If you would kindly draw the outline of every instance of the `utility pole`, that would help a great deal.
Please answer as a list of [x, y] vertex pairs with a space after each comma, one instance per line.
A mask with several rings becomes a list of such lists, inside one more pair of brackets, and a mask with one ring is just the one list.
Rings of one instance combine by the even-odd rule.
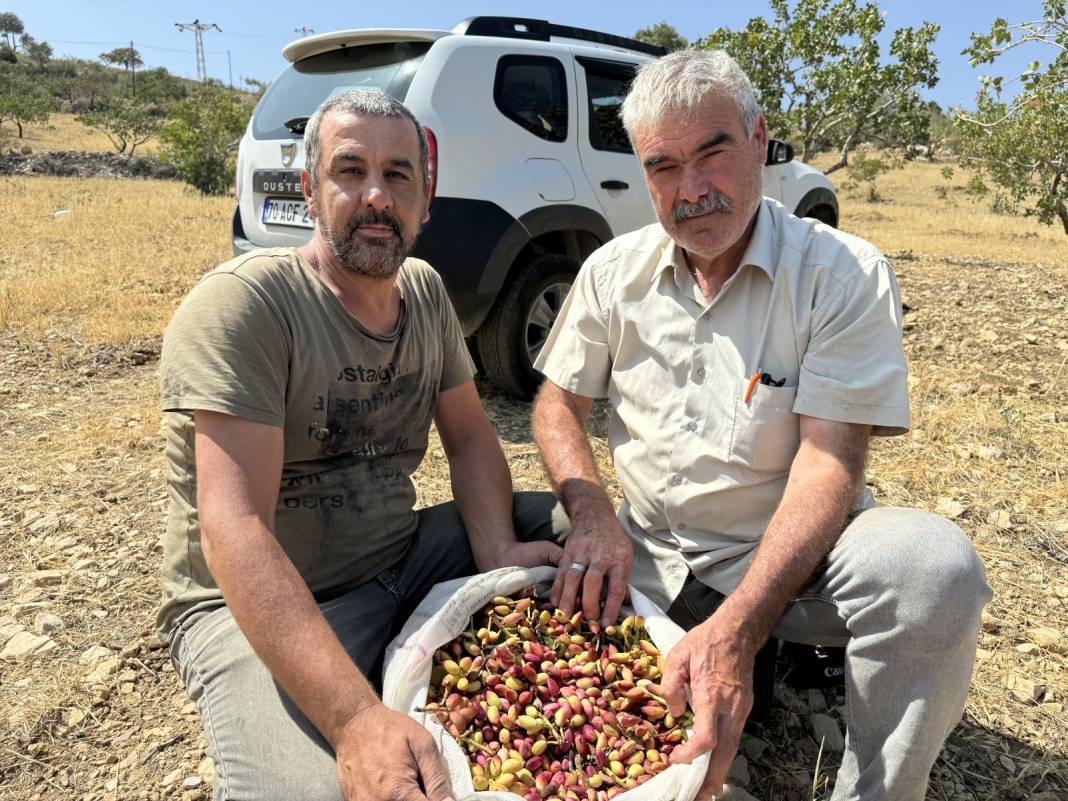
[[312, 28], [303, 26], [294, 29], [294, 32], [299, 33], [304, 37], [315, 32]]
[[175, 25], [180, 31], [185, 30], [192, 30], [195, 35], [198, 80], [202, 82], [207, 79], [207, 75], [204, 56], [203, 41], [203, 32], [212, 29], [222, 33], [220, 28], [214, 23], [203, 23], [196, 19], [191, 23], [175, 23]]
[[229, 49], [227, 49], [228, 74], [229, 78], [229, 87], [232, 91], [233, 89], [232, 70], [231, 53]]

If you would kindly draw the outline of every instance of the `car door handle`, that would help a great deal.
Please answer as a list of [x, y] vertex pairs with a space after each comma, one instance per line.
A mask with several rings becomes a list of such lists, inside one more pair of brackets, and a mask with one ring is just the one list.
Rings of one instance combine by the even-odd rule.
[[612, 190], [624, 190], [629, 188], [629, 184], [620, 180], [605, 180], [600, 183], [601, 188]]

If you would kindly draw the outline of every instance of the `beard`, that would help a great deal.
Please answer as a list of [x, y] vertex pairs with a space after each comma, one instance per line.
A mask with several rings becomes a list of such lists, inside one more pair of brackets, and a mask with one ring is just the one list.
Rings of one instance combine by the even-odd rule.
[[[325, 241], [338, 261], [347, 271], [377, 279], [388, 279], [394, 277], [414, 248], [417, 234], [407, 235], [400, 221], [386, 212], [370, 209], [352, 216], [342, 231], [334, 231], [322, 216], [318, 219]], [[357, 229], [364, 225], [385, 225], [390, 227], [396, 236], [380, 239], [358, 238]]]

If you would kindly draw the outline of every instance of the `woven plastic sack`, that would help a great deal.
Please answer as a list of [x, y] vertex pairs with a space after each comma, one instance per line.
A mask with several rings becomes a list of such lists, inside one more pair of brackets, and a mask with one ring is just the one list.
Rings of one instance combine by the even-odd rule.
[[[386, 651], [383, 684], [383, 702], [391, 709], [404, 712], [425, 726], [431, 733], [443, 755], [456, 799], [476, 798], [480, 801], [517, 801], [518, 796], [510, 793], [474, 790], [466, 754], [433, 715], [418, 710], [426, 704], [434, 651], [460, 634], [466, 627], [471, 616], [495, 596], [512, 594], [533, 585], [540, 595], [547, 595], [556, 574], [556, 567], [505, 568], [478, 575], [440, 583], [433, 587]], [[674, 765], [639, 786], [615, 797], [624, 801], [693, 801], [703, 781], [709, 758], [706, 753], [689, 765]], [[629, 587], [632, 606], [623, 613], [644, 615], [649, 636], [665, 655], [685, 634], [667, 615], [634, 587]]]

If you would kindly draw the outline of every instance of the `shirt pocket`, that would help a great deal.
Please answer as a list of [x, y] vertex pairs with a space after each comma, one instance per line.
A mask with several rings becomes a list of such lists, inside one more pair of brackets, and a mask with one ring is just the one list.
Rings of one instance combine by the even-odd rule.
[[736, 395], [733, 427], [728, 462], [760, 472], [783, 472], [788, 470], [800, 444], [799, 417], [792, 410], [798, 386], [774, 387], [758, 383], [753, 389], [749, 402], [745, 403], [743, 394]]

